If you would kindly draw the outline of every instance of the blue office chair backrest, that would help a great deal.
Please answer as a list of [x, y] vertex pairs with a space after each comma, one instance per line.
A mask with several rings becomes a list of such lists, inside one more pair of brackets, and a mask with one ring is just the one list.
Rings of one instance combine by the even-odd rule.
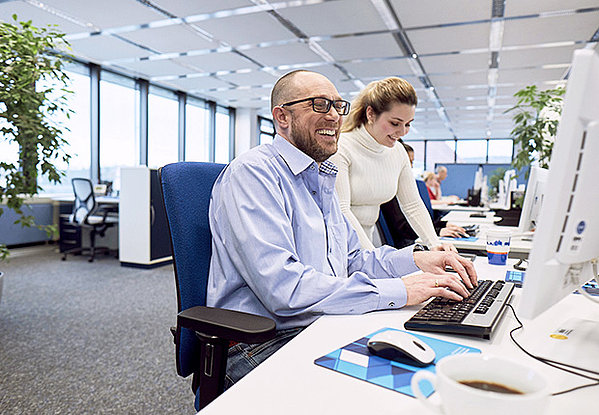
[[416, 180], [416, 182], [418, 189], [420, 195], [432, 219], [434, 220], [434, 214], [430, 198], [427, 187], [424, 181], [420, 180]]
[[[196, 162], [180, 162], [167, 165], [160, 169], [160, 179], [170, 231], [176, 282], [179, 312], [194, 306], [205, 306], [211, 253], [211, 235], [208, 217], [208, 211], [212, 188], [216, 179], [225, 166], [221, 164]], [[184, 377], [193, 373], [200, 357], [199, 342], [193, 331], [183, 328], [179, 339], [175, 339], [177, 346], [177, 372]]]

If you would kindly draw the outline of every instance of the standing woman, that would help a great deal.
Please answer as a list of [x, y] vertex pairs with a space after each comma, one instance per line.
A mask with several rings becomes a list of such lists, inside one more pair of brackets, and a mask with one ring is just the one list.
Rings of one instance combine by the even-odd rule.
[[350, 113], [343, 124], [337, 152], [330, 159], [338, 168], [336, 188], [340, 202], [341, 209], [358, 234], [362, 247], [366, 249], [375, 249], [372, 240], [376, 222], [379, 216], [380, 205], [397, 196], [402, 210], [411, 226], [429, 248], [439, 250], [455, 250], [451, 244], [442, 244], [435, 232], [431, 218], [419, 195], [410, 165], [410, 161], [403, 145], [396, 145], [408, 132], [414, 118], [417, 99], [415, 91], [411, 84], [401, 78], [391, 77], [382, 80], [371, 82], [356, 98], [352, 104]]

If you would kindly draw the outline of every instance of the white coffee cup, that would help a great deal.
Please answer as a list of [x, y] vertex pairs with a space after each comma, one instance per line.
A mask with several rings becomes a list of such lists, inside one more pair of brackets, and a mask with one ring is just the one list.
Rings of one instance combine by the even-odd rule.
[[511, 240], [511, 233], [509, 230], [499, 229], [488, 229], [486, 233], [486, 244], [488, 260], [489, 264], [498, 265], [506, 265], [508, 255], [510, 250]]
[[[436, 374], [426, 370], [419, 371], [411, 378], [411, 388], [417, 398], [426, 406], [436, 412], [448, 415], [476, 415], [525, 414], [529, 415], [542, 414], [549, 400], [549, 392], [546, 380], [537, 372], [524, 365], [505, 358], [475, 353], [449, 356], [440, 360], [436, 365]], [[481, 382], [486, 385], [490, 384], [503, 386], [520, 393], [503, 393], [480, 389], [459, 382], [471, 382], [473, 381]], [[436, 404], [426, 397], [421, 390], [419, 384], [427, 379], [440, 399], [440, 404]]]

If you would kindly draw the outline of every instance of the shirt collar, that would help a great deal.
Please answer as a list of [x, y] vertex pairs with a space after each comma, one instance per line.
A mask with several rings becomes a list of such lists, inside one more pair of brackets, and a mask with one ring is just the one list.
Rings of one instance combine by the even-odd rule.
[[[294, 175], [298, 175], [312, 165], [317, 163], [310, 157], [296, 147], [283, 137], [277, 134], [272, 142], [274, 146], [285, 161]], [[336, 175], [337, 171], [337, 167], [333, 163], [327, 160], [320, 164], [319, 171], [325, 174]]]

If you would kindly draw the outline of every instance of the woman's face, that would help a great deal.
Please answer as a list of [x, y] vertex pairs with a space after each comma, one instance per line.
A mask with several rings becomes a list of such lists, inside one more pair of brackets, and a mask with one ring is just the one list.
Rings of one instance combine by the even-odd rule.
[[398, 140], [409, 132], [410, 125], [414, 118], [415, 112], [415, 107], [407, 104], [399, 103], [394, 103], [389, 110], [382, 113], [377, 116], [370, 105], [367, 109], [367, 116], [369, 121], [366, 125], [366, 129], [375, 139], [380, 144], [392, 148]]

